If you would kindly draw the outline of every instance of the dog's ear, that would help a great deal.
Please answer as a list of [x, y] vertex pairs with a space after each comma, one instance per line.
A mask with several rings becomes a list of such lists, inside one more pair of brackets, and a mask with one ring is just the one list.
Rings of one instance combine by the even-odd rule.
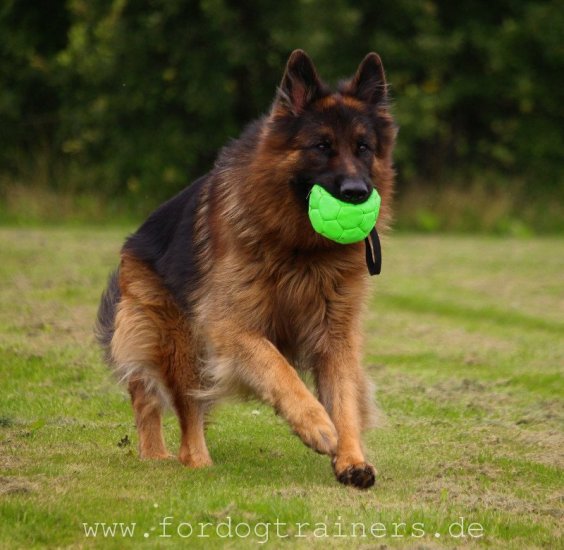
[[350, 94], [367, 103], [376, 104], [386, 100], [387, 96], [387, 85], [383, 66], [380, 58], [378, 54], [372, 52], [367, 55], [360, 64], [355, 75], [347, 87], [346, 93]]
[[297, 49], [292, 52], [288, 60], [284, 74], [277, 93], [276, 105], [287, 110], [292, 114], [299, 115], [309, 103], [322, 95], [323, 86], [317, 74], [316, 70], [312, 61], [309, 57], [303, 50]]

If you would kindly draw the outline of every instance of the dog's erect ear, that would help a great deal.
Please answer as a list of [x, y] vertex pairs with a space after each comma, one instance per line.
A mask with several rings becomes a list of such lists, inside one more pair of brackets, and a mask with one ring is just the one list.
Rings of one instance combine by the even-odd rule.
[[360, 64], [354, 77], [347, 88], [348, 93], [367, 103], [376, 104], [385, 100], [387, 96], [387, 86], [383, 66], [379, 55], [375, 53], [369, 53]]
[[297, 49], [293, 51], [288, 60], [285, 71], [278, 92], [276, 104], [283, 107], [295, 115], [299, 115], [309, 103], [320, 96], [323, 86], [318, 76], [312, 61], [306, 53], [302, 50]]

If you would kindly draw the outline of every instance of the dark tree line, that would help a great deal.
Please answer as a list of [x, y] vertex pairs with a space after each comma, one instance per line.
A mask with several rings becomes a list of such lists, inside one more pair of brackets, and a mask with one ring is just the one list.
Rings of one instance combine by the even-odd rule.
[[209, 168], [218, 149], [228, 138], [237, 136], [244, 124], [268, 109], [289, 52], [298, 46], [309, 51], [323, 77], [332, 82], [351, 74], [367, 51], [378, 51], [384, 60], [394, 100], [394, 111], [401, 127], [396, 158], [401, 183], [416, 181], [423, 185], [468, 180], [490, 172], [509, 182], [518, 177], [545, 191], [562, 190], [564, 26], [564, 10], [557, 0], [458, 0], [340, 0], [330, 3], [314, 0], [263, 2], [256, 0], [44, 0], [40, 2], [5, 0], [0, 8], [0, 164], [3, 174], [18, 175], [40, 151], [53, 173], [48, 185], [94, 190], [107, 194], [144, 193], [160, 200]]

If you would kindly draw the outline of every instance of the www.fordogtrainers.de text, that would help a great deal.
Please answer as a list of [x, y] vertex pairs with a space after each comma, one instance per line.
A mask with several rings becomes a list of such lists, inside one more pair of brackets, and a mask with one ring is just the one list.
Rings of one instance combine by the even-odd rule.
[[158, 538], [163, 541], [167, 539], [200, 539], [211, 538], [234, 539], [253, 539], [261, 545], [276, 539], [323, 538], [377, 539], [418, 539], [428, 536], [437, 538], [444, 537], [455, 539], [478, 539], [484, 537], [484, 528], [480, 523], [471, 521], [461, 516], [450, 522], [446, 522], [443, 530], [427, 530], [423, 522], [406, 523], [401, 521], [386, 523], [376, 521], [372, 523], [358, 522], [344, 522], [339, 515], [336, 521], [304, 522], [287, 522], [277, 519], [272, 522], [260, 522], [252, 523], [234, 520], [230, 515], [217, 522], [188, 521], [172, 516], [164, 516], [154, 526], [144, 529], [135, 522], [83, 522], [84, 535], [88, 538]]

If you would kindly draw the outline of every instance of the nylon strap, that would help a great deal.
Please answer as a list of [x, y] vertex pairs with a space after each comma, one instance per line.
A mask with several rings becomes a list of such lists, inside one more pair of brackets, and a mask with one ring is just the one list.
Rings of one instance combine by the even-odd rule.
[[366, 260], [368, 270], [371, 276], [381, 274], [382, 258], [380, 240], [375, 226], [370, 233], [369, 237], [365, 238]]

